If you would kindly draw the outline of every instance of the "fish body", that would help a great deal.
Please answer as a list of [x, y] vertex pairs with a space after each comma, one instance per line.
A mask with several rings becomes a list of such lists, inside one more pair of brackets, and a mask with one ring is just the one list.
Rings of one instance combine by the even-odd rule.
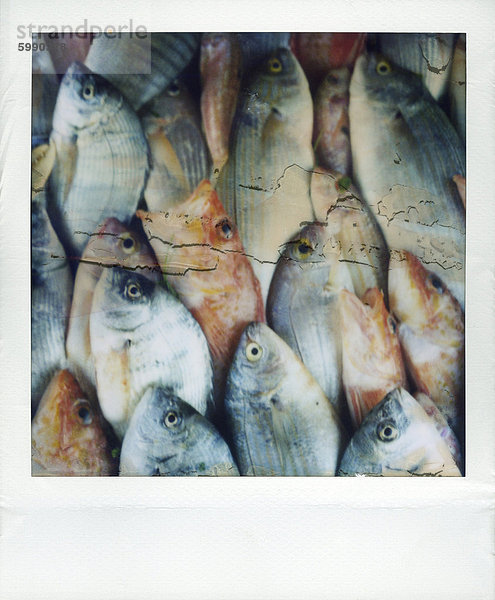
[[104, 269], [120, 268], [139, 273], [157, 283], [161, 280], [161, 272], [151, 249], [143, 237], [128, 228], [115, 218], [110, 218], [105, 220], [98, 232], [90, 237], [79, 263], [76, 274], [66, 340], [66, 350], [71, 369], [75, 373], [80, 384], [87, 394], [93, 397], [95, 392], [95, 372], [90, 340], [90, 321], [94, 291]]
[[32, 422], [31, 434], [32, 438], [32, 475], [73, 476], [107, 476], [116, 474], [116, 465], [111, 453], [112, 449], [104, 431], [105, 426], [99, 409], [88, 401], [71, 373], [66, 370], [56, 372], [48, 385]]
[[142, 35], [120, 34], [115, 37], [99, 36], [94, 39], [85, 61], [86, 66], [93, 71], [106, 77], [126, 98], [132, 107], [137, 110], [172, 83], [190, 62], [200, 43], [200, 33], [188, 33], [156, 32]]
[[208, 341], [214, 367], [217, 410], [222, 406], [226, 375], [243, 330], [253, 320], [264, 321], [264, 311], [259, 283], [245, 254], [237, 229], [225, 210], [210, 182], [205, 180], [201, 183], [188, 200], [164, 213], [148, 213], [137, 211], [167, 281], [200, 325]]
[[[33, 148], [48, 142], [52, 126], [52, 120], [59, 87], [59, 83], [53, 63], [48, 52], [39, 50], [32, 50], [32, 122], [31, 126], [32, 144]], [[33, 45], [36, 44], [44, 43], [43, 37], [33, 34]]]
[[396, 388], [368, 413], [346, 449], [339, 467], [339, 475], [346, 476], [366, 475], [379, 476], [461, 476], [460, 472], [445, 441], [440, 435], [433, 421], [410, 394], [401, 388]]
[[450, 122], [423, 85], [419, 77], [398, 67], [376, 55], [363, 56], [356, 61], [350, 89], [350, 119], [354, 177], [365, 199], [374, 213], [388, 244], [392, 258], [402, 249], [417, 253], [424, 264], [441, 276], [462, 305], [464, 301], [465, 228], [465, 213], [452, 178], [456, 174], [465, 175], [465, 150]]
[[64, 366], [66, 358], [65, 351], [65, 334], [70, 308], [73, 280], [64, 250], [53, 228], [46, 209], [46, 199], [45, 184], [52, 168], [55, 157], [54, 147], [46, 145], [33, 149], [32, 178], [33, 190], [31, 208], [32, 239], [31, 270], [31, 399], [33, 415], [50, 380], [56, 371]]
[[403, 252], [403, 261], [397, 261], [391, 269], [389, 275], [390, 307], [398, 322], [399, 337], [408, 372], [418, 391], [425, 393], [434, 401], [446, 418], [448, 423], [460, 438], [462, 438], [464, 405], [464, 312], [445, 284], [436, 274], [427, 270], [414, 254]]
[[241, 475], [326, 476], [334, 475], [346, 436], [331, 404], [309, 372], [291, 350], [266, 324], [252, 323], [246, 329], [242, 336], [228, 377], [226, 399], [226, 412], [233, 440], [232, 448]]
[[398, 335], [398, 326], [394, 319], [387, 311], [382, 293], [375, 287], [366, 292], [361, 302], [357, 296], [345, 289], [340, 292], [339, 303], [342, 338], [342, 371], [343, 385], [354, 427], [358, 428], [366, 414], [384, 398], [387, 393], [398, 387], [407, 388], [406, 375]]
[[220, 172], [228, 158], [230, 131], [236, 108], [241, 80], [241, 67], [242, 61], [241, 50], [238, 35], [234, 33], [205, 33], [202, 37], [201, 45], [200, 64], [201, 82], [202, 86], [201, 95], [201, 112], [207, 141], [213, 161], [213, 171], [214, 175]]
[[158, 387], [149, 387], [144, 393], [134, 412], [122, 444], [120, 459], [120, 476], [238, 476], [239, 473], [227, 444], [209, 421], [188, 404], [165, 389]]
[[459, 136], [464, 144], [466, 141], [466, 38], [465, 34], [460, 34], [458, 38], [455, 46], [448, 90], [450, 108], [449, 112], [451, 120], [454, 125]]
[[135, 407], [147, 387], [154, 384], [165, 385], [204, 415], [209, 405], [212, 392], [212, 376], [211, 361], [206, 340], [199, 325], [180, 301], [162, 287], [142, 275], [115, 268], [105, 270], [95, 288], [90, 321], [90, 338], [96, 373], [96, 386], [102, 412], [120, 438], [124, 435]]
[[81, 256], [89, 237], [107, 217], [114, 217], [126, 223], [130, 221], [142, 194], [149, 165], [147, 144], [138, 118], [117, 90], [101, 76], [91, 72], [83, 64], [75, 62], [69, 68], [62, 81], [56, 104], [51, 137], [57, 148], [57, 158], [50, 182], [52, 196], [51, 215], [62, 242], [67, 249], [76, 256]]
[[336, 171], [344, 175], [350, 175], [352, 171], [352, 158], [350, 142], [349, 107], [349, 94], [350, 70], [344, 67], [329, 71], [317, 89], [314, 102], [313, 144], [317, 163], [327, 169]]
[[239, 230], [246, 253], [251, 259], [255, 273], [260, 282], [265, 301], [270, 281], [279, 253], [279, 248], [295, 234], [300, 227], [301, 222], [313, 220], [313, 211], [309, 194], [310, 172], [313, 166], [313, 154], [311, 144], [313, 114], [311, 97], [305, 76], [296, 59], [289, 50], [282, 48], [275, 51], [247, 80], [243, 86], [232, 130], [229, 158], [220, 175], [216, 188], [225, 205], [228, 214], [232, 215]]
[[288, 243], [275, 271], [270, 288], [266, 309], [267, 321], [271, 328], [285, 341], [314, 377], [341, 418], [345, 421], [347, 416], [347, 408], [342, 385], [342, 376], [340, 322], [338, 303], [338, 296], [341, 289], [353, 290], [352, 280], [346, 264], [338, 260], [335, 239], [330, 236], [328, 228], [323, 223], [314, 223], [304, 227], [294, 239]]
[[141, 120], [151, 153], [152, 166], [144, 194], [148, 208], [153, 211], [165, 210], [187, 199], [202, 179], [209, 175], [209, 162], [207, 146], [201, 128], [201, 119], [199, 109], [185, 85], [175, 80], [162, 93], [152, 99], [141, 111]]
[[455, 34], [447, 33], [384, 33], [376, 36], [378, 44], [376, 49], [399, 66], [421, 76], [425, 86], [435, 100], [439, 100], [447, 90], [452, 67], [455, 38]]
[[296, 33], [291, 35], [290, 46], [304, 70], [312, 88], [315, 89], [329, 70], [344, 67], [352, 68], [356, 59], [363, 50], [366, 37], [365, 33]]

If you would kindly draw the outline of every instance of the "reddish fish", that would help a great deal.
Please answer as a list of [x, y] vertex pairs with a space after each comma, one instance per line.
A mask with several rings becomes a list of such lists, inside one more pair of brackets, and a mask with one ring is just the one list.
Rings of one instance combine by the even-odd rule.
[[418, 390], [426, 394], [435, 402], [446, 418], [448, 423], [458, 435], [462, 428], [462, 422], [464, 387], [464, 314], [458, 302], [437, 275], [427, 270], [413, 254], [404, 251], [401, 256], [402, 260], [393, 261], [389, 274], [389, 290], [390, 308], [399, 321], [399, 337], [408, 371]]
[[357, 296], [347, 290], [342, 290], [339, 297], [342, 344], [343, 384], [353, 422], [357, 430], [366, 415], [384, 398], [387, 393], [398, 387], [406, 388], [406, 376], [400, 346], [396, 322], [386, 309], [383, 294], [375, 287], [365, 293], [361, 302]]
[[104, 269], [116, 266], [139, 272], [155, 282], [161, 280], [161, 272], [151, 249], [145, 239], [140, 239], [138, 234], [130, 230], [114, 217], [105, 220], [98, 232], [90, 237], [77, 270], [66, 341], [66, 352], [72, 368], [85, 392], [94, 398], [95, 374], [93, 360], [91, 353], [89, 324], [94, 290]]
[[230, 130], [235, 112], [240, 85], [241, 63], [241, 51], [237, 33], [208, 33], [203, 35], [201, 44], [200, 67], [202, 88], [201, 101], [201, 112], [207, 141], [213, 161], [214, 174], [218, 174], [227, 160], [228, 156]]
[[300, 63], [313, 89], [329, 70], [346, 66], [352, 68], [356, 59], [363, 50], [366, 37], [366, 33], [294, 33], [291, 37], [290, 46]]
[[259, 283], [246, 256], [237, 230], [232, 220], [228, 215], [209, 181], [205, 180], [198, 187], [188, 200], [166, 213], [148, 213], [144, 211], [137, 211], [167, 281], [201, 326], [209, 344], [214, 366], [217, 404], [223, 396], [223, 388], [228, 369], [242, 332], [250, 321], [264, 321], [264, 313]]
[[350, 70], [345, 68], [331, 70], [322, 81], [315, 95], [314, 106], [313, 144], [316, 158], [319, 164], [327, 169], [336, 171], [344, 175], [350, 175], [352, 160], [350, 141], [349, 116], [349, 94]]
[[55, 374], [43, 396], [32, 424], [32, 475], [74, 476], [105, 476], [117, 474], [117, 464], [112, 455], [112, 450], [104, 432], [104, 422], [99, 410], [86, 400], [78, 384], [69, 371], [63, 370]]

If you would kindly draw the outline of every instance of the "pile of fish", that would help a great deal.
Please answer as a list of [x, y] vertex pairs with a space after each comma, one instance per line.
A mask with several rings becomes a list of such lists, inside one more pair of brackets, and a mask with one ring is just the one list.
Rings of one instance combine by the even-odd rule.
[[461, 476], [464, 472], [465, 91], [465, 36], [459, 34], [151, 33], [144, 39], [133, 36], [40, 37], [33, 57], [32, 194], [32, 473], [37, 475], [342, 476]]

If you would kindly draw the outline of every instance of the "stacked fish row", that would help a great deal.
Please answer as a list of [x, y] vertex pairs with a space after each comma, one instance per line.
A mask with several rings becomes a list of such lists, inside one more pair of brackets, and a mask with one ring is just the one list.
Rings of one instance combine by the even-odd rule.
[[83, 39], [73, 52], [79, 63], [60, 56], [54, 47], [33, 57], [32, 268], [32, 451], [33, 475], [459, 475], [463, 472], [464, 418], [464, 284], [465, 212], [461, 201], [465, 177], [463, 134], [463, 36], [427, 34], [166, 34], [151, 34], [147, 40], [132, 37]]

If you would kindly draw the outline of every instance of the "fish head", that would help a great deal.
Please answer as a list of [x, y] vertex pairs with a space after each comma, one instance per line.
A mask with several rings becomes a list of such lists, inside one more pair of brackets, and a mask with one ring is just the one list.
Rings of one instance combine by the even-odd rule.
[[180, 80], [176, 79], [170, 83], [164, 91], [156, 96], [140, 109], [139, 114], [142, 118], [147, 134], [152, 134], [159, 127], [166, 127], [172, 123], [182, 118], [192, 115], [196, 115], [197, 111], [192, 96], [185, 85]]
[[79, 129], [89, 128], [119, 110], [123, 103], [123, 97], [105, 78], [93, 72], [80, 62], [73, 62], [66, 72], [61, 83], [53, 118], [53, 129], [63, 134], [77, 137]]
[[270, 118], [275, 125], [279, 121], [289, 125], [298, 126], [293, 121], [309, 97], [309, 106], [312, 110], [312, 105], [309, 93], [309, 86], [304, 73], [293, 53], [286, 48], [278, 48], [265, 60], [260, 65], [248, 82], [246, 91], [252, 100], [254, 105], [264, 106], [269, 112]]
[[237, 228], [225, 210], [210, 182], [204, 179], [189, 198], [166, 212], [156, 213], [137, 212], [143, 223], [143, 227], [157, 256], [159, 262], [165, 272], [173, 272], [192, 268], [197, 271], [210, 271], [216, 269], [220, 260], [225, 259], [225, 251], [234, 252], [242, 252], [243, 248]]
[[396, 118], [399, 105], [409, 104], [421, 98], [428, 93], [422, 82], [421, 77], [396, 65], [386, 57], [377, 53], [368, 53], [360, 55], [356, 61], [351, 81], [350, 90], [351, 96], [373, 102], [374, 105], [380, 106], [385, 110], [391, 109], [390, 118]]
[[315, 103], [324, 107], [326, 102], [330, 102], [333, 106], [337, 102], [345, 105], [348, 103], [350, 76], [350, 70], [345, 67], [337, 69], [333, 69], [328, 72], [323, 79], [316, 93]]
[[246, 395], [253, 396], [269, 393], [278, 388], [284, 376], [285, 370], [284, 360], [285, 354], [280, 351], [280, 341], [285, 346], [278, 336], [265, 324], [261, 322], [252, 322], [247, 326], [242, 334], [233, 360], [228, 378], [228, 385], [231, 390], [243, 390]]
[[305, 226], [286, 244], [283, 254], [283, 259], [290, 264], [291, 268], [301, 270], [310, 270], [325, 262], [325, 248], [328, 242], [328, 237], [325, 224], [316, 222]]
[[418, 258], [410, 252], [402, 251], [399, 259], [391, 262], [389, 273], [389, 283], [390, 305], [392, 311], [401, 323], [405, 323], [415, 330], [436, 330], [441, 334], [452, 330], [463, 331], [463, 312], [458, 302], [438, 275], [426, 269]]
[[147, 321], [151, 318], [153, 300], [155, 295], [156, 284], [143, 275], [117, 267], [104, 270], [95, 288], [92, 311], [94, 313], [99, 314], [99, 318], [110, 330], [125, 331], [132, 331]]
[[32, 424], [32, 437], [38, 456], [48, 469], [53, 459], [65, 464], [66, 471], [75, 470], [79, 475], [81, 471], [93, 469], [98, 461], [110, 459], [107, 455], [107, 441], [103, 432], [103, 422], [99, 409], [87, 400], [77, 382], [69, 371], [64, 370], [57, 373], [53, 378], [43, 396]]
[[82, 256], [82, 261], [89, 269], [93, 269], [96, 278], [100, 276], [102, 268], [120, 266], [126, 269], [136, 271], [157, 282], [161, 280], [161, 272], [152, 250], [145, 239], [139, 233], [128, 228], [116, 218], [111, 217], [106, 219], [101, 225], [97, 232], [91, 236]]

